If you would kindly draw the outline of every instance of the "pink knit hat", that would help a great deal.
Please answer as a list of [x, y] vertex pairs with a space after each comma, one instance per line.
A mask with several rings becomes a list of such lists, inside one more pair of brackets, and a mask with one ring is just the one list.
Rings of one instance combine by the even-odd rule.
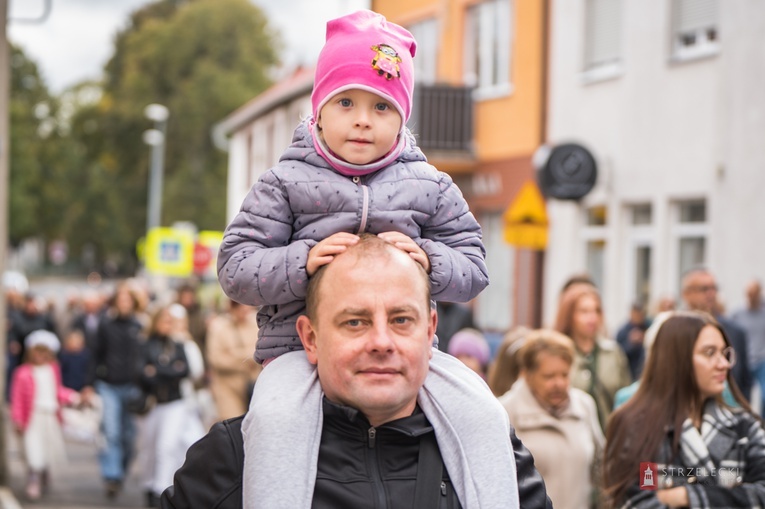
[[456, 357], [462, 355], [473, 357], [477, 359], [482, 366], [486, 366], [490, 359], [490, 348], [484, 336], [479, 330], [471, 328], [463, 328], [454, 334], [449, 341], [447, 351], [450, 354]]
[[411, 33], [400, 26], [389, 22], [380, 14], [367, 10], [362, 10], [327, 22], [326, 42], [319, 56], [315, 74], [315, 81], [311, 99], [314, 119], [318, 119], [318, 115], [323, 105], [337, 93], [350, 89], [362, 89], [376, 94], [391, 102], [402, 117], [402, 128], [410, 117], [414, 82], [412, 59], [416, 50], [416, 43]]

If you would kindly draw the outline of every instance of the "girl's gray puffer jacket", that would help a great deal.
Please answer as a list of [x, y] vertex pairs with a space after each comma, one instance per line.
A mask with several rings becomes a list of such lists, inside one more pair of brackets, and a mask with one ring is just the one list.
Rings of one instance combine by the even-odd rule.
[[428, 254], [431, 264], [430, 280], [433, 300], [466, 302], [478, 295], [488, 284], [484, 247], [481, 241], [481, 229], [458, 188], [449, 176], [430, 165], [407, 129], [407, 146], [394, 163], [369, 175], [348, 177], [337, 172], [314, 150], [308, 119], [297, 127], [291, 145], [282, 156], [278, 164], [263, 175], [248, 193], [239, 212], [226, 230], [218, 258], [218, 275], [223, 290], [230, 298], [244, 304], [262, 307], [258, 313], [259, 337], [255, 359], [260, 362], [302, 347], [295, 328], [296, 318], [303, 313], [308, 277], [305, 269], [309, 250], [320, 241], [337, 232], [377, 234], [388, 231], [398, 231], [411, 237]]

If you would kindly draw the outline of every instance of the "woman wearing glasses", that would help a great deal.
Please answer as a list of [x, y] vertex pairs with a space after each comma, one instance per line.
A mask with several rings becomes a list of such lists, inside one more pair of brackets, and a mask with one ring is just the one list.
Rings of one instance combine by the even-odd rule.
[[[730, 374], [730, 368], [736, 363], [735, 355], [722, 328], [712, 316], [699, 312], [675, 312], [661, 325], [646, 364], [639, 388], [632, 398], [612, 414], [607, 427], [607, 445], [603, 472], [605, 493], [615, 507], [637, 508], [674, 507], [708, 508], [717, 507], [765, 507], [765, 433], [760, 421], [742, 396]], [[731, 407], [725, 403], [722, 396], [727, 381], [738, 407]]]

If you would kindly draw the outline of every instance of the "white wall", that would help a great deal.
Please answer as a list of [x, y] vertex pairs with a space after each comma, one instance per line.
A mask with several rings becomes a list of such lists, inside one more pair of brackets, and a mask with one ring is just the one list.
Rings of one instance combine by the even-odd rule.
[[670, 61], [670, 2], [663, 0], [624, 0], [621, 73], [611, 79], [588, 83], [583, 80], [584, 1], [554, 0], [551, 14], [549, 142], [577, 141], [591, 149], [598, 163], [600, 175], [595, 190], [580, 203], [551, 201], [548, 208], [551, 223], [550, 242], [545, 269], [544, 323], [553, 321], [560, 286], [569, 275], [585, 270], [584, 208], [604, 203], [608, 209], [605, 286], [602, 290], [608, 328], [612, 334], [625, 317], [632, 297], [629, 264], [633, 236], [628, 214], [630, 204], [648, 202], [653, 205], [652, 248], [652, 300], [677, 290], [676, 240], [673, 234], [672, 203], [677, 199], [700, 198], [707, 199], [707, 263], [720, 278], [721, 296], [731, 307], [740, 303], [745, 282], [752, 274], [765, 278], [765, 264], [759, 260], [765, 248], [765, 199], [758, 199], [765, 186], [765, 29], [765, 4], [756, 0], [720, 3], [720, 54], [679, 64]]
[[231, 137], [229, 151], [227, 206], [227, 221], [231, 221], [239, 210], [242, 202], [250, 188], [262, 174], [278, 162], [279, 157], [291, 143], [294, 130], [300, 121], [311, 113], [310, 93], [283, 105], [241, 127]]

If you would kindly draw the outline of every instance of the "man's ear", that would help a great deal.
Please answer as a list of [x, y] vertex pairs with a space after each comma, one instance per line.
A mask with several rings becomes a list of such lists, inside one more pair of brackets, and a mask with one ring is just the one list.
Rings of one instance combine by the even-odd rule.
[[296, 324], [297, 332], [303, 345], [305, 351], [308, 359], [311, 364], [317, 364], [316, 339], [317, 336], [311, 321], [305, 314], [298, 317]]

